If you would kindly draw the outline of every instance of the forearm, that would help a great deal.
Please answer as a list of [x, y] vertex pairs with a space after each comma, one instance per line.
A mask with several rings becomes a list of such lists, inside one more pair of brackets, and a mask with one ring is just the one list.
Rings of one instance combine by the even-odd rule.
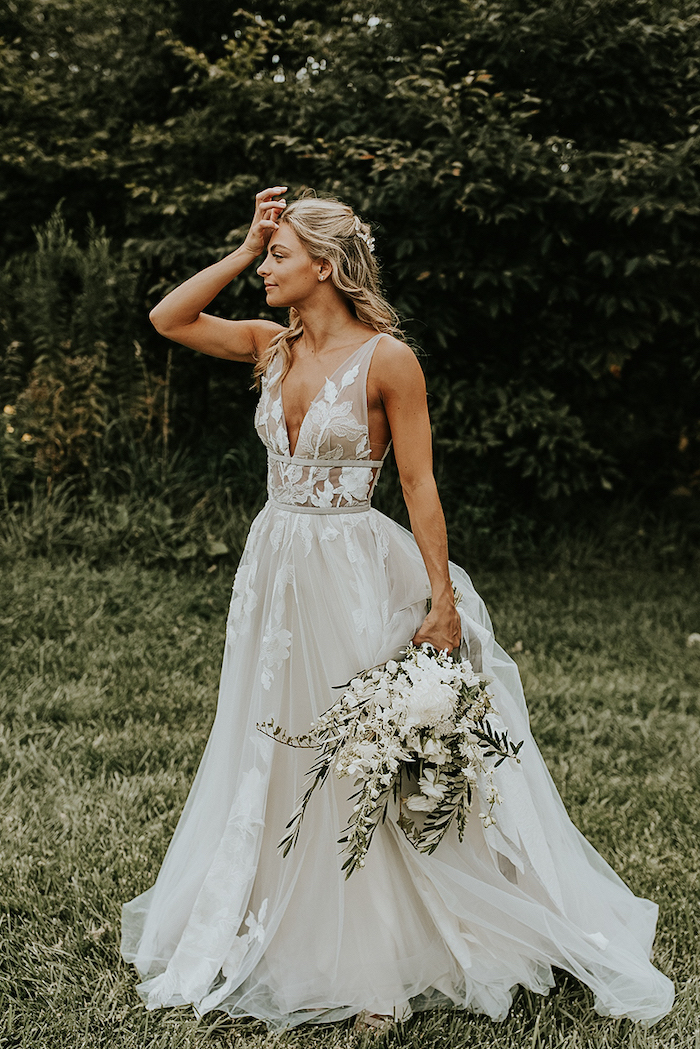
[[454, 601], [448, 566], [448, 547], [445, 520], [433, 476], [411, 487], [403, 486], [404, 497], [408, 511], [412, 531], [424, 561], [431, 586], [433, 606], [444, 604], [453, 605]]
[[154, 307], [149, 316], [156, 329], [162, 334], [194, 323], [208, 304], [215, 298], [217, 294], [242, 272], [256, 257], [250, 249], [242, 245], [228, 256], [194, 275], [167, 295]]
[[455, 601], [449, 574], [447, 538], [444, 517], [433, 474], [430, 424], [424, 378], [420, 366], [411, 350], [404, 344], [381, 346], [389, 340], [381, 340], [378, 349], [379, 373], [376, 378], [393, 439], [395, 456], [412, 530], [425, 565], [431, 589], [431, 607], [412, 639], [415, 645], [429, 644], [440, 651], [452, 651], [459, 646], [461, 637], [461, 620]]

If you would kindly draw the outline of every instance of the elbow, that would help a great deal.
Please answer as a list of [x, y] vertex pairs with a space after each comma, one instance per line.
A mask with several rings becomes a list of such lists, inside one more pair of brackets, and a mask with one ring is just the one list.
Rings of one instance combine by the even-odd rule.
[[164, 323], [160, 309], [160, 303], [151, 309], [148, 316], [151, 323], [158, 333], [162, 335], [167, 335], [167, 329]]
[[401, 480], [401, 484], [404, 501], [410, 513], [412, 508], [420, 504], [424, 505], [426, 500], [429, 500], [437, 496], [437, 487], [432, 472], [430, 475], [412, 479]]
[[404, 498], [409, 498], [427, 486], [435, 487], [435, 482], [433, 472], [410, 477], [402, 476], [400, 480]]
[[177, 342], [178, 340], [175, 334], [175, 330], [172, 325], [168, 324], [166, 319], [160, 309], [160, 303], [149, 312], [149, 320], [158, 333], [162, 336]]
[[173, 316], [173, 311], [169, 305], [164, 307], [164, 300], [151, 309], [148, 316], [151, 323], [159, 334], [175, 342], [182, 342], [195, 323], [196, 319], [187, 320], [177, 319]]

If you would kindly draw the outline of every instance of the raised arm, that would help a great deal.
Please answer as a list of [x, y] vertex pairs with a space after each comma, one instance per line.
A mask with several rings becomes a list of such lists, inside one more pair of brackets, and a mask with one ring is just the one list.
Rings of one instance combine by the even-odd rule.
[[235, 278], [263, 252], [272, 233], [277, 227], [277, 220], [285, 205], [285, 200], [276, 199], [287, 187], [270, 187], [257, 195], [254, 218], [243, 244], [228, 256], [196, 274], [171, 292], [150, 311], [149, 318], [158, 332], [171, 340], [208, 355], [246, 362], [254, 362], [259, 354], [282, 328], [279, 324], [265, 320], [231, 321], [204, 313], [205, 308], [227, 284]]
[[431, 433], [424, 376], [421, 367], [412, 351], [403, 343], [385, 338], [381, 340], [375, 353], [375, 375], [391, 430], [395, 457], [412, 530], [427, 569], [432, 593], [431, 609], [413, 639], [415, 644], [429, 642], [439, 650], [455, 648], [460, 643], [461, 627], [448, 570], [447, 536], [444, 517], [433, 472]]

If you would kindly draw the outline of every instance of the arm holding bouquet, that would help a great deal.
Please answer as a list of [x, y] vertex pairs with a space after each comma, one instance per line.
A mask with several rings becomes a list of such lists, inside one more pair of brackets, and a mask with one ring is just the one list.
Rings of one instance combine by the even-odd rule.
[[395, 456], [412, 530], [428, 572], [432, 596], [430, 611], [413, 639], [414, 644], [430, 643], [439, 651], [451, 651], [459, 645], [461, 628], [448, 569], [447, 536], [444, 517], [433, 472], [431, 433], [425, 382], [422, 370], [414, 354], [406, 345], [393, 340], [380, 340], [375, 356], [375, 365], [384, 408], [390, 426]]

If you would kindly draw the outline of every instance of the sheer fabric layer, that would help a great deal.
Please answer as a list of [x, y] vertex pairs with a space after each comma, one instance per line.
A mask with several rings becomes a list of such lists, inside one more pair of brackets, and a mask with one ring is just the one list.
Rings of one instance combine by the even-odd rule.
[[[139, 991], [149, 1008], [190, 1003], [202, 1014], [214, 1009], [258, 1017], [274, 1027], [345, 1018], [362, 1010], [406, 1016], [413, 1009], [449, 1002], [503, 1019], [517, 984], [545, 994], [553, 983], [552, 966], [568, 970], [590, 987], [599, 1013], [654, 1022], [671, 1009], [673, 986], [649, 961], [657, 914], [656, 905], [635, 897], [571, 823], [531, 735], [517, 667], [495, 642], [487, 611], [465, 572], [451, 564], [465, 641], [462, 652], [491, 679], [496, 706], [514, 739], [524, 739], [520, 765], [502, 765], [496, 781], [504, 800], [490, 829], [472, 818], [462, 844], [451, 831], [431, 857], [417, 853], [396, 827], [392, 813], [376, 835], [364, 869], [344, 880], [337, 841], [349, 815], [349, 781], [328, 781], [308, 807], [298, 846], [283, 859], [277, 845], [304, 782], [311, 754], [272, 743], [255, 726], [271, 717], [294, 733], [303, 733], [357, 671], [395, 657], [422, 621], [430, 584], [412, 534], [375, 510], [331, 514], [294, 512], [294, 506], [315, 505], [316, 479], [295, 493], [281, 493], [273, 472], [270, 493], [292, 502], [288, 510], [269, 503], [254, 521], [233, 587], [216, 717], [198, 773], [154, 887], [124, 906], [122, 954], [142, 975]], [[367, 344], [334, 383], [360, 363], [357, 373], [344, 387], [355, 421], [366, 430], [365, 382], [373, 345]], [[338, 448], [349, 459], [347, 443], [305, 421], [298, 441], [308, 440], [315, 459]], [[289, 456], [285, 432], [270, 440], [273, 399], [263, 397], [256, 424], [270, 451]]]

